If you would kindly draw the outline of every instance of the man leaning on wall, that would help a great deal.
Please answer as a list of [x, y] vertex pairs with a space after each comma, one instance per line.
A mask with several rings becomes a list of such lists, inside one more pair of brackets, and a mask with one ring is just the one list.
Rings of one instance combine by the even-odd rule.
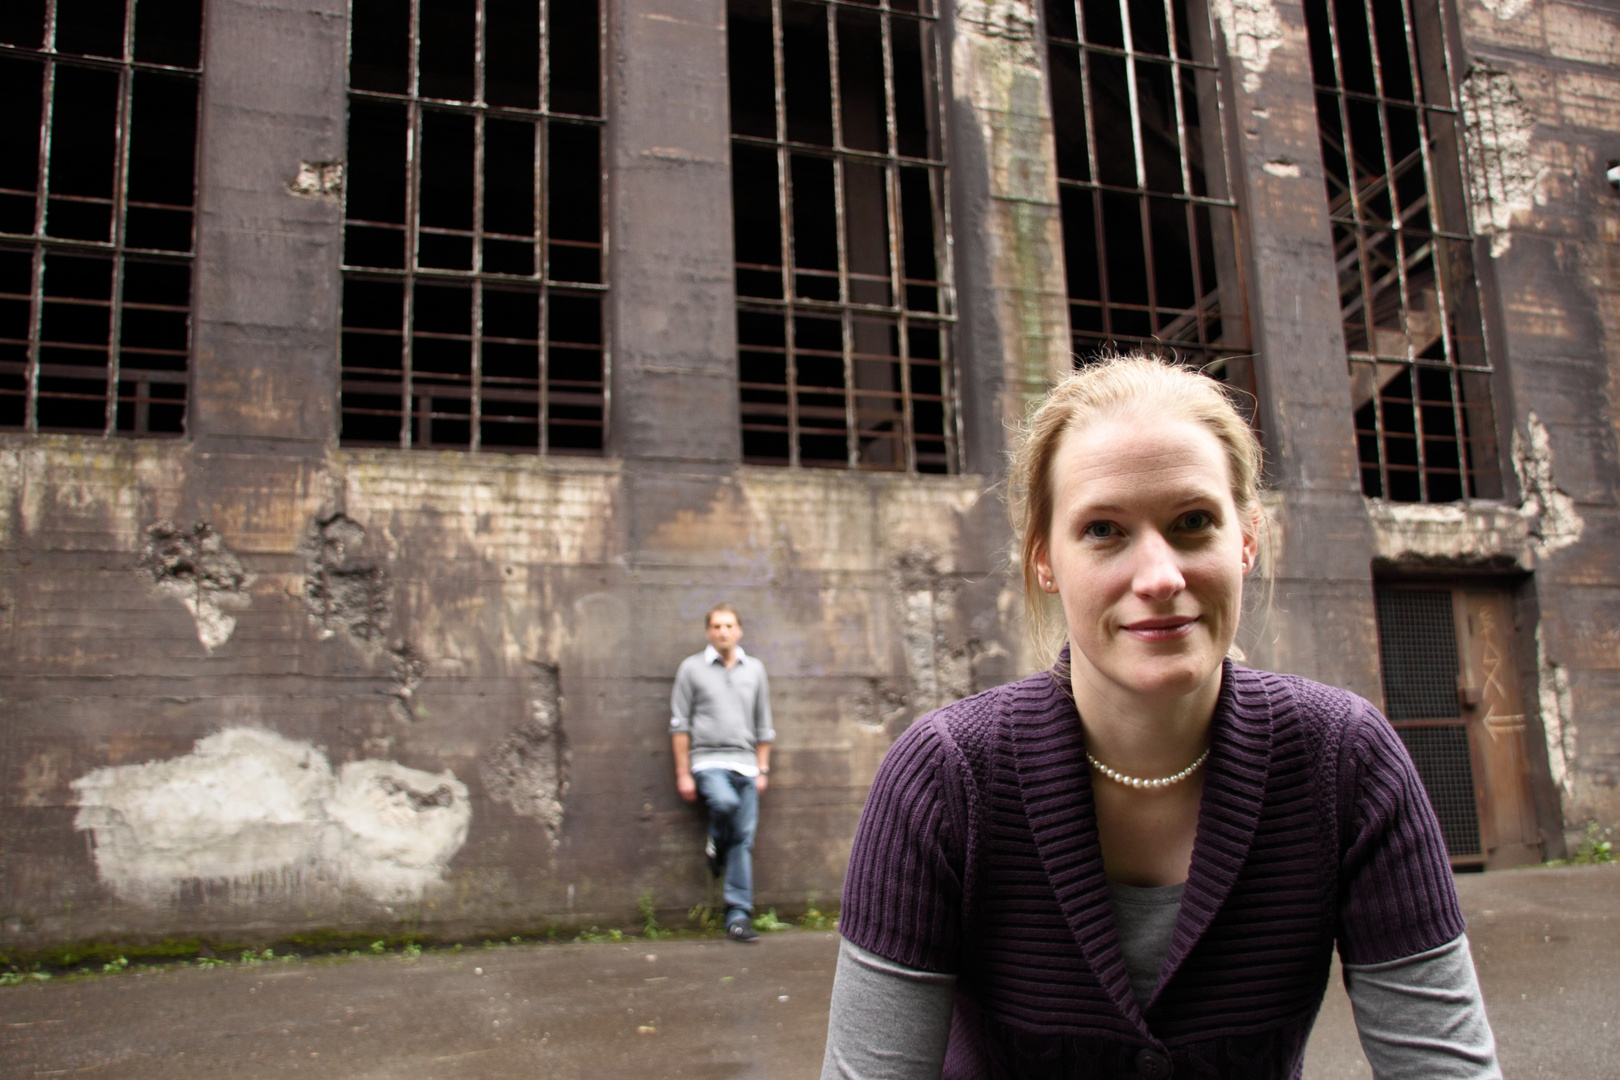
[[739, 943], [756, 943], [759, 937], [752, 924], [752, 853], [760, 796], [768, 786], [770, 750], [774, 737], [767, 675], [763, 664], [740, 647], [743, 630], [739, 614], [728, 604], [720, 603], [705, 615], [706, 649], [683, 660], [677, 672], [671, 698], [671, 730], [677, 791], [686, 802], [695, 803], [701, 798], [710, 813], [706, 853], [710, 874], [723, 880], [726, 936]]

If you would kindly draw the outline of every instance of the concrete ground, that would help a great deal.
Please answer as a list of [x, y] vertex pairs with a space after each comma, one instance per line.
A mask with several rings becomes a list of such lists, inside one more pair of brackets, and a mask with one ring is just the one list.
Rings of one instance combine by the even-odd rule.
[[[833, 933], [798, 931], [769, 935], [755, 948], [718, 940], [515, 946], [434, 953], [162, 970], [0, 987], [0, 1077], [239, 1078], [330, 1077], [345, 1080], [470, 1080], [679, 1077], [808, 1080], [818, 1073], [836, 941]], [[1457, 880], [1506, 1077], [1620, 1078], [1620, 866], [1469, 874]], [[1356, 1042], [1349, 1007], [1336, 977], [1308, 1051], [1307, 1080], [1346, 1080], [1371, 1076]]]

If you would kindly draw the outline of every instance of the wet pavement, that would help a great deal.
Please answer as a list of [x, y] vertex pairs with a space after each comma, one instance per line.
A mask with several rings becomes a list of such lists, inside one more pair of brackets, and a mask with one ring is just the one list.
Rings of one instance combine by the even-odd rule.
[[[392, 955], [136, 972], [0, 987], [0, 1077], [239, 1078], [327, 1077], [345, 1080], [472, 1080], [681, 1077], [810, 1080], [818, 1074], [837, 939], [831, 932], [794, 931], [767, 935], [757, 947], [712, 940], [509, 946], [426, 953], [415, 959]], [[1620, 1078], [1620, 866], [1471, 874], [1458, 878], [1473, 946], [1507, 1077]], [[1335, 978], [1307, 1055], [1307, 1080], [1346, 1080], [1371, 1077], [1356, 1043], [1349, 1006]]]

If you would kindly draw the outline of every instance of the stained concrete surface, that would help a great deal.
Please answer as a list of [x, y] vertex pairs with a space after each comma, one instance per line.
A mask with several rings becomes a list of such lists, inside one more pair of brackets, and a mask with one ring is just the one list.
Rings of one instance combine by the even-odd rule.
[[[416, 959], [385, 956], [123, 974], [0, 988], [0, 1077], [330, 1077], [345, 1080], [504, 1080], [508, 1078], [814, 1078], [818, 1072], [836, 943], [833, 933], [799, 931], [768, 936], [757, 948], [713, 940], [496, 947], [426, 954]], [[1551, 1076], [1595, 1080], [1620, 1074], [1620, 866], [1500, 872], [1458, 878], [1474, 950], [1507, 1078]], [[1307, 1056], [1307, 1080], [1346, 1080], [1371, 1076], [1355, 1040], [1349, 1005], [1335, 977]]]

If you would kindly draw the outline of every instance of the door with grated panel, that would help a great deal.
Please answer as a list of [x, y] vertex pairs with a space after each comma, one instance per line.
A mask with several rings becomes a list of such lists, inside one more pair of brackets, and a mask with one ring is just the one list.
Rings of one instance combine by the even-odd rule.
[[1412, 757], [1437, 814], [1453, 865], [1497, 868], [1543, 861], [1543, 847], [1534, 807], [1527, 724], [1517, 665], [1518, 635], [1511, 599], [1506, 592], [1489, 588], [1385, 584], [1376, 592], [1385, 710]]

